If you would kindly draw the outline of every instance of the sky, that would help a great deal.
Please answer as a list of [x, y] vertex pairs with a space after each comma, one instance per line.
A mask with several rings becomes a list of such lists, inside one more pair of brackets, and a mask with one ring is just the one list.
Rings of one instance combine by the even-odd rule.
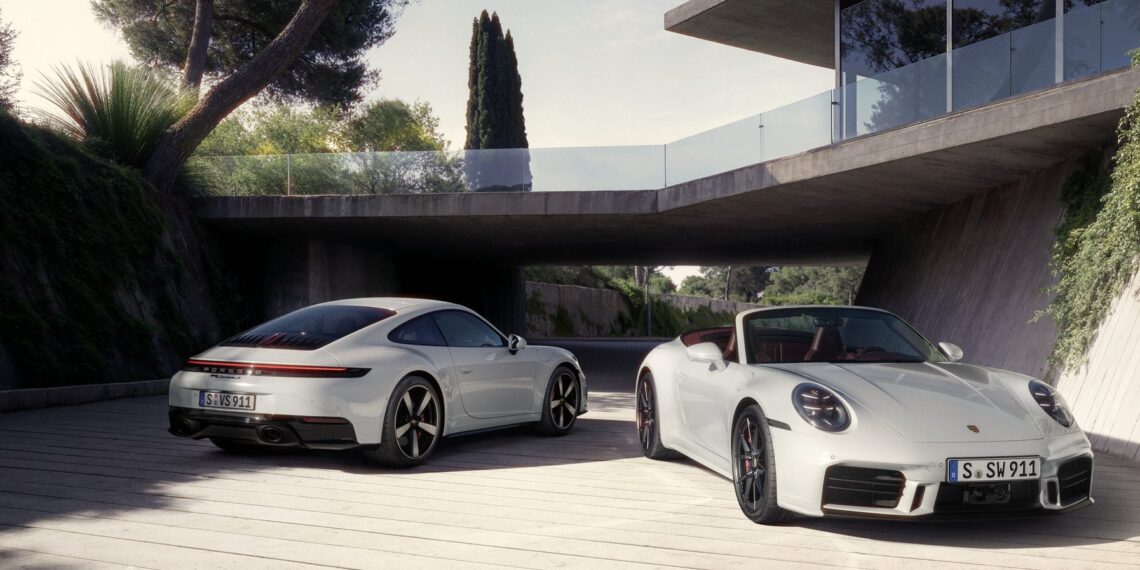
[[[428, 101], [439, 118], [441, 131], [455, 148], [465, 139], [468, 53], [472, 20], [484, 9], [495, 11], [514, 37], [523, 89], [526, 126], [531, 148], [663, 144], [748, 116], [814, 95], [829, 88], [834, 80], [832, 71], [664, 31], [663, 14], [683, 0], [413, 0], [398, 18], [393, 37], [367, 54], [368, 65], [381, 72], [381, 79], [365, 99], [395, 98]], [[89, 0], [0, 0], [0, 17], [19, 32], [13, 57], [22, 66], [24, 77], [17, 99], [24, 108], [43, 108], [44, 102], [33, 92], [41, 74], [61, 63], [131, 60], [129, 50], [116, 33], [101, 26], [91, 13]], [[677, 283], [696, 268], [680, 267], [669, 273]]]

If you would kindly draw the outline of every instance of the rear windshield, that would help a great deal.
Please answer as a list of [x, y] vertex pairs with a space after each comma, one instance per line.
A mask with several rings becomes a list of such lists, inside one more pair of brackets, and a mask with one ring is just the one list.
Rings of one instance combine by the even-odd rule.
[[321, 305], [301, 309], [265, 323], [222, 342], [221, 346], [235, 346], [310, 350], [319, 348], [361, 329], [394, 315], [395, 311], [381, 308], [345, 305]]

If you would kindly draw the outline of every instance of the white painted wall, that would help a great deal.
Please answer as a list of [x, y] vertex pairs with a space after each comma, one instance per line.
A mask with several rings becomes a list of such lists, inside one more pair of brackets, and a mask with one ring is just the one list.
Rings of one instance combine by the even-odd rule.
[[1140, 272], [1138, 272], [1113, 304], [1088, 355], [1087, 364], [1076, 370], [1062, 374], [1056, 386], [1065, 397], [1082, 428], [1088, 433], [1095, 450], [1102, 451], [1140, 461]]

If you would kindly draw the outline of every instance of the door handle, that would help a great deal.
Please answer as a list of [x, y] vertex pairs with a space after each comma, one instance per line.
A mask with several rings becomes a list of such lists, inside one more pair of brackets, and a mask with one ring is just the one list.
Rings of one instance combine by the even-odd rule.
[[460, 368], [459, 366], [459, 371], [464, 374], [468, 374], [473, 372], [474, 368], [466, 366], [461, 366]]

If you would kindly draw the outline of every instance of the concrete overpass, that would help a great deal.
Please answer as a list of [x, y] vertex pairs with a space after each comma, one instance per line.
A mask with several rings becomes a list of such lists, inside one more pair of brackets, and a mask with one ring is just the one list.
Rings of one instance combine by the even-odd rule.
[[1115, 126], [1140, 83], [1140, 72], [1125, 69], [1037, 92], [658, 190], [508, 193], [477, 193], [338, 196], [336, 187], [323, 196], [202, 198], [194, 202], [198, 217], [221, 231], [256, 240], [328, 240], [346, 242], [404, 257], [441, 255], [503, 265], [558, 264], [707, 264], [752, 263], [785, 264], [850, 263], [867, 261], [878, 236], [914, 216], [954, 204], [978, 192], [1008, 184], [1095, 147], [1113, 143]]

